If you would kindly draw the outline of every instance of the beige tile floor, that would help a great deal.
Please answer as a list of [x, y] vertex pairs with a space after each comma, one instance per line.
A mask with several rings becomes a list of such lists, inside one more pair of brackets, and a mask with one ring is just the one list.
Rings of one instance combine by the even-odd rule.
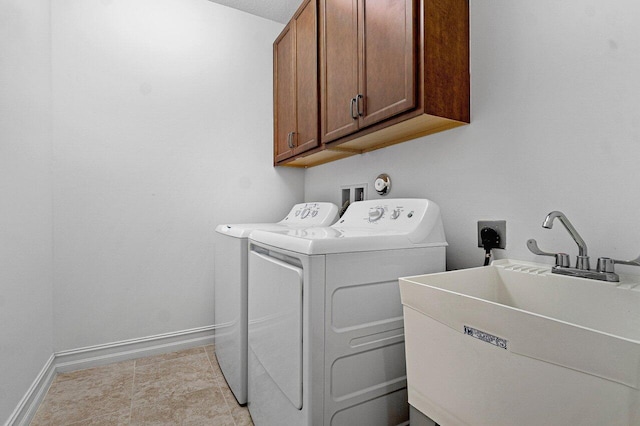
[[106, 425], [191, 425], [242, 426], [253, 425], [247, 408], [238, 405], [221, 372], [214, 353], [214, 346], [210, 345], [83, 370], [59, 374], [55, 379], [32, 421], [31, 426], [50, 425], [91, 426]]

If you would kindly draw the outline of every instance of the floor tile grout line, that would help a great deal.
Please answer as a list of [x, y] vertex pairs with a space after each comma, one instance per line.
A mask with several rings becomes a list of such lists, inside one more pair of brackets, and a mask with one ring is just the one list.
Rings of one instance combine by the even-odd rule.
[[117, 415], [119, 412], [117, 411], [113, 411], [115, 412], [105, 413], [98, 416], [94, 416], [75, 421], [74, 422], [69, 424], [69, 426], [75, 426], [73, 425], [83, 424], [88, 421], [95, 419], [98, 419], [113, 415]]
[[229, 401], [227, 401], [227, 397], [225, 396], [225, 392], [222, 391], [222, 386], [220, 383], [220, 379], [225, 380], [225, 379], [218, 376], [217, 378], [216, 376], [216, 383], [222, 395], [228, 410], [229, 410], [230, 415], [233, 422], [235, 426], [238, 426], [236, 420], [236, 419], [233, 413], [233, 409]]
[[[230, 416], [233, 422], [234, 426], [237, 426], [236, 420], [234, 416], [233, 417], [233, 412], [232, 408], [225, 395], [225, 392], [222, 391], [222, 387], [219, 380], [221, 376], [214, 376], [215, 381], [219, 391], [220, 391]], [[206, 347], [202, 347], [204, 348], [211, 367], [212, 373], [214, 372], [213, 361], [209, 353], [206, 349]]]
[[129, 419], [128, 424], [131, 425], [132, 420], [133, 408], [134, 398], [135, 386], [136, 372], [137, 360], [134, 359], [133, 374], [131, 389], [131, 398], [130, 402]]

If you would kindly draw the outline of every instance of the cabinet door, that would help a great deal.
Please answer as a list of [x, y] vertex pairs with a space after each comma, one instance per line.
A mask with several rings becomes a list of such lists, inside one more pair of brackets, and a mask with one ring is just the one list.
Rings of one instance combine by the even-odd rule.
[[311, 0], [294, 16], [295, 34], [296, 96], [296, 116], [295, 155], [319, 146], [318, 129], [318, 82], [317, 77], [318, 73], [317, 30], [317, 5], [316, 0]]
[[359, 53], [360, 59], [359, 92], [363, 97], [360, 109], [359, 127], [366, 127], [416, 106], [417, 44], [418, 6], [416, 0], [359, 0]]
[[320, 145], [318, 134], [318, 110], [317, 49], [317, 0], [306, 0], [300, 7], [290, 22], [274, 43], [274, 162], [283, 161]]
[[358, 94], [358, 0], [320, 0], [321, 30], [320, 34], [321, 46], [321, 80], [320, 84], [321, 92], [321, 135], [322, 142], [328, 142], [354, 132], [358, 129], [358, 121], [352, 117], [352, 108], [351, 99]]
[[274, 163], [292, 157], [294, 148], [290, 134], [296, 128], [295, 76], [295, 38], [293, 27], [289, 24], [274, 43]]

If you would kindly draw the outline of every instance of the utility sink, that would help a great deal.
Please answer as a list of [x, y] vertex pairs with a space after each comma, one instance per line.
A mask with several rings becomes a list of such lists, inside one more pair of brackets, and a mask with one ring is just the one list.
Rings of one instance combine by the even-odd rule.
[[502, 259], [487, 267], [401, 278], [400, 287], [404, 312], [409, 403], [440, 425], [519, 425], [640, 425], [640, 278], [621, 277], [619, 284], [552, 274], [548, 265]]

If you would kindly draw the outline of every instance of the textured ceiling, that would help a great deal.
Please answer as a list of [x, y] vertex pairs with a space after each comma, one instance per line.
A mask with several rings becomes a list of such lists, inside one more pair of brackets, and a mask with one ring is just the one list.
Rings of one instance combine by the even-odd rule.
[[290, 20], [297, 8], [302, 2], [302, 0], [209, 0], [216, 3], [237, 9], [255, 15], [285, 24]]

